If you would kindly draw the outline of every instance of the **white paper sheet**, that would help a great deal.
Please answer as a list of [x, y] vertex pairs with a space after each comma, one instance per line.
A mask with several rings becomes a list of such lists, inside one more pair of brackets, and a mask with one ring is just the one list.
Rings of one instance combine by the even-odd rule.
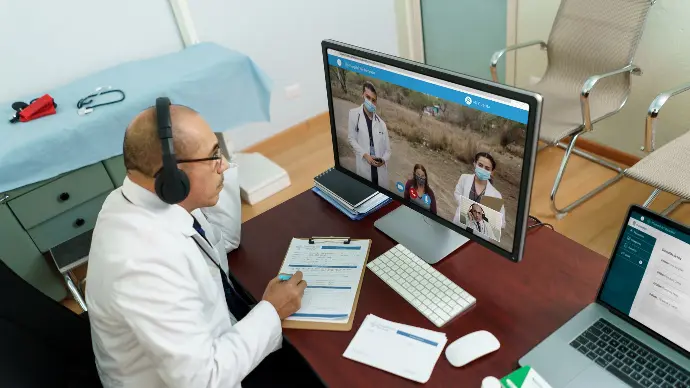
[[291, 320], [342, 323], [347, 322], [351, 313], [360, 279], [368, 252], [370, 240], [352, 240], [349, 244], [344, 244], [342, 240], [315, 240], [315, 244], [310, 244], [308, 240], [293, 239], [280, 272], [286, 274], [293, 274], [298, 271], [302, 271], [307, 285], [300, 310], [286, 319]]
[[367, 316], [343, 355], [345, 357], [420, 383], [426, 383], [429, 379], [436, 363], [447, 343], [447, 339], [444, 333], [392, 322], [371, 314]]

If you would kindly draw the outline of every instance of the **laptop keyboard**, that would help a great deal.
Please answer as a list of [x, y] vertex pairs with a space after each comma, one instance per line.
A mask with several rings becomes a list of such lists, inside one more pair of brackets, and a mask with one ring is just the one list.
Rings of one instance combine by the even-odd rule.
[[591, 326], [570, 343], [570, 345], [608, 371], [632, 387], [636, 388], [640, 387], [683, 388], [690, 387], [690, 373], [622, 331], [603, 319], [600, 319]]

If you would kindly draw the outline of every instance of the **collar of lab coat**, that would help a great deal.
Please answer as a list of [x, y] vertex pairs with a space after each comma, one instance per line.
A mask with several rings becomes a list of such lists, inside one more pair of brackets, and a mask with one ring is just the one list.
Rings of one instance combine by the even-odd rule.
[[140, 207], [155, 213], [164, 224], [179, 230], [187, 237], [194, 236], [196, 232], [193, 227], [194, 219], [192, 215], [179, 205], [170, 205], [164, 202], [155, 194], [131, 181], [128, 177], [126, 177], [121, 188], [123, 195], [134, 205]]
[[[379, 121], [381, 121], [381, 120], [377, 113], [374, 113], [372, 117], [372, 123]], [[361, 116], [367, 115], [366, 114], [364, 111], [364, 104], [361, 104], [360, 106]], [[362, 119], [364, 119], [363, 116]]]

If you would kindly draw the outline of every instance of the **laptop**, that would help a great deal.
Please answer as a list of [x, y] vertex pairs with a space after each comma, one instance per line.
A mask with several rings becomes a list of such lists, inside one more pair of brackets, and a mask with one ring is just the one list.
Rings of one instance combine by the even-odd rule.
[[580, 312], [519, 360], [521, 366], [530, 365], [555, 388], [564, 387], [610, 388], [621, 387], [690, 387], [690, 274], [690, 229], [639, 206], [632, 206], [629, 210], [595, 301]]

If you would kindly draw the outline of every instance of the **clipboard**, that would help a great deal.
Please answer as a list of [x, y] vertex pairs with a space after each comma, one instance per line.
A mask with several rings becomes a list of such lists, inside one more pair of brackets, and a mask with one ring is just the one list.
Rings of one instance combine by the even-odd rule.
[[[347, 322], [343, 323], [318, 322], [287, 320], [282, 320], [282, 328], [287, 329], [301, 329], [314, 330], [337, 331], [350, 331], [352, 328], [360, 294], [363, 278], [366, 271], [366, 264], [367, 264], [372, 243], [371, 239], [354, 239], [347, 237], [313, 237], [309, 238], [297, 238], [297, 240], [308, 240], [310, 245], [320, 242], [330, 242], [344, 244], [349, 244], [353, 241], [369, 241], [365, 258], [363, 263], [355, 296], [350, 314]], [[282, 268], [283, 264], [287, 258], [287, 251], [286, 256], [280, 266]]]
[[502, 198], [487, 196], [483, 196], [480, 201], [480, 204], [498, 212], [500, 212], [504, 204], [504, 200]]

